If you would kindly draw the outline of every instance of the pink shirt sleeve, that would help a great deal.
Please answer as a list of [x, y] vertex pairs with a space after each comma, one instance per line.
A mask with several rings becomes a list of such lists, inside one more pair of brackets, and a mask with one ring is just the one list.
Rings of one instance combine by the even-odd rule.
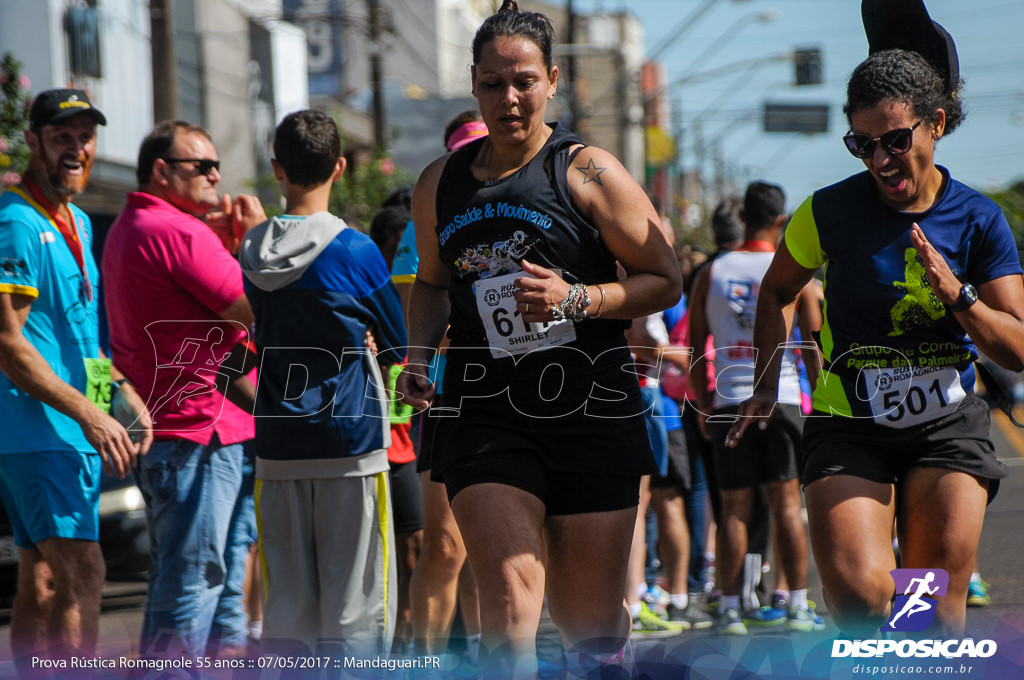
[[219, 315], [244, 294], [243, 276], [239, 264], [211, 230], [200, 224], [198, 228], [176, 233], [180, 237], [172, 250], [170, 272], [173, 280], [199, 302]]

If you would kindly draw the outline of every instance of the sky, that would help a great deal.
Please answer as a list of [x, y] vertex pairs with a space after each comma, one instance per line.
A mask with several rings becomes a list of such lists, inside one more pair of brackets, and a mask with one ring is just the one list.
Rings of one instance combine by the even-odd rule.
[[[722, 75], [695, 80], [670, 88], [670, 104], [682, 111], [683, 165], [688, 170], [696, 166], [695, 130], [700, 128], [707, 147], [719, 135], [725, 160], [741, 185], [758, 178], [780, 184], [786, 191], [789, 211], [815, 190], [863, 170], [863, 163], [846, 152], [841, 139], [848, 127], [842, 108], [848, 76], [868, 54], [858, 0], [573, 0], [578, 12], [631, 11], [643, 22], [648, 52], [665, 39], [675, 36], [659, 58], [666, 66], [670, 83], [681, 76], [723, 71]], [[936, 163], [948, 167], [953, 177], [981, 191], [995, 190], [1024, 178], [1024, 41], [1019, 30], [1024, 23], [1024, 3], [1020, 0], [925, 0], [931, 18], [943, 25], [956, 41], [968, 115], [962, 126], [936, 146]], [[828, 134], [762, 133], [761, 110], [765, 100], [782, 103], [829, 103], [830, 113]], [[824, 83], [819, 86], [793, 86], [793, 63], [770, 59], [801, 46], [822, 48]], [[707, 3], [707, 11], [681, 32], [677, 32], [683, 20]], [[756, 68], [722, 68], [749, 60], [763, 60]], [[705, 164], [705, 178], [712, 171], [709, 163]]]

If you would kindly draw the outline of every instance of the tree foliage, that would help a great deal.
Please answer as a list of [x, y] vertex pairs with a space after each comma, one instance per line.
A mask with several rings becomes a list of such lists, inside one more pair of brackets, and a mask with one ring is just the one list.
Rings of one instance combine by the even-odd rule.
[[29, 91], [30, 83], [28, 78], [21, 72], [22, 64], [8, 52], [0, 60], [0, 192], [4, 186], [20, 183], [20, 174], [27, 166], [29, 151], [23, 137], [24, 131], [28, 129], [31, 98]]
[[1002, 190], [986, 194], [1001, 207], [1014, 235], [1022, 262], [1024, 262], [1024, 179], [1021, 179]]
[[372, 219], [389, 193], [398, 188], [412, 185], [415, 180], [409, 173], [396, 166], [393, 160], [382, 151], [377, 151], [369, 162], [363, 163], [347, 168], [341, 180], [335, 184], [331, 194], [330, 212], [343, 217], [353, 226], [367, 231]]

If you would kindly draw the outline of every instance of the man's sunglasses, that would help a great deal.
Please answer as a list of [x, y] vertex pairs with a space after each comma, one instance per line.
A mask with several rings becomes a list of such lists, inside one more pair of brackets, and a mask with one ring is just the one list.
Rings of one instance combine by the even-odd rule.
[[913, 132], [922, 124], [923, 118], [911, 127], [891, 130], [876, 138], [863, 134], [848, 133], [843, 138], [847, 150], [855, 157], [865, 159], [873, 156], [876, 143], [880, 143], [887, 153], [894, 156], [906, 154], [912, 148]]
[[191, 158], [178, 158], [166, 157], [162, 159], [169, 163], [196, 163], [197, 174], [207, 176], [215, 169], [219, 170], [220, 164], [219, 160]]

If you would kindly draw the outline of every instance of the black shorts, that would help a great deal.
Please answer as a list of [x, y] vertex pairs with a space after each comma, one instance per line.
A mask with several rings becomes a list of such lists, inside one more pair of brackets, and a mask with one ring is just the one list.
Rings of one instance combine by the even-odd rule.
[[443, 446], [443, 436], [442, 427], [452, 418], [459, 417], [450, 409], [446, 409], [443, 404], [443, 400], [438, 399], [436, 404], [429, 409], [413, 416], [411, 433], [417, 457], [416, 464], [417, 473], [430, 472], [439, 447]]
[[537, 453], [545, 469], [609, 476], [639, 476], [657, 471], [644, 417], [645, 411], [635, 373], [625, 371], [634, 364], [627, 347], [614, 347], [598, 354], [585, 352], [568, 345], [530, 353], [513, 361], [492, 359], [490, 352], [465, 348], [455, 359], [449, 349], [444, 381], [443, 408], [455, 417], [440, 418], [432, 443], [430, 466], [432, 479], [442, 481], [447, 468], [462, 459], [490, 453], [531, 451]]
[[437, 418], [429, 416], [429, 410], [413, 416], [414, 425], [411, 431], [417, 458], [416, 463], [416, 472], [431, 471], [431, 459], [433, 448], [433, 440], [436, 430]]
[[392, 509], [394, 529], [395, 534], [411, 533], [423, 529], [423, 521], [420, 480], [413, 462], [390, 465], [390, 478]]
[[[735, 448], [726, 448], [725, 438], [733, 422], [709, 420], [708, 429], [712, 443], [715, 469], [720, 489], [725, 490], [752, 488], [762, 482], [786, 481], [797, 477], [796, 458], [800, 443], [800, 406], [777, 404], [774, 415], [763, 431], [755, 425], [747, 429]], [[739, 407], [731, 407], [724, 409], [716, 409], [713, 416], [736, 416]]]
[[639, 501], [640, 476], [604, 475], [556, 470], [546, 466], [536, 452], [529, 450], [505, 450], [485, 453], [457, 460], [446, 469], [443, 478], [450, 503], [461, 490], [473, 485], [487, 483], [498, 483], [521, 489], [537, 497], [546, 505], [546, 515], [565, 515], [613, 511], [637, 506]]
[[665, 476], [651, 474], [650, 488], [677, 488], [683, 491], [691, 490], [691, 469], [685, 433], [682, 428], [668, 431], [668, 468]]
[[802, 448], [801, 481], [804, 486], [828, 476], [843, 474], [856, 476], [876, 482], [896, 485], [914, 467], [938, 467], [961, 471], [989, 481], [989, 503], [996, 496], [1000, 479], [1008, 475], [1007, 467], [998, 460], [989, 433], [991, 423], [989, 409], [984, 400], [973, 393], [967, 396], [954, 413], [940, 419], [913, 427], [896, 429], [877, 424], [869, 420], [826, 415], [816, 412], [805, 420]]

